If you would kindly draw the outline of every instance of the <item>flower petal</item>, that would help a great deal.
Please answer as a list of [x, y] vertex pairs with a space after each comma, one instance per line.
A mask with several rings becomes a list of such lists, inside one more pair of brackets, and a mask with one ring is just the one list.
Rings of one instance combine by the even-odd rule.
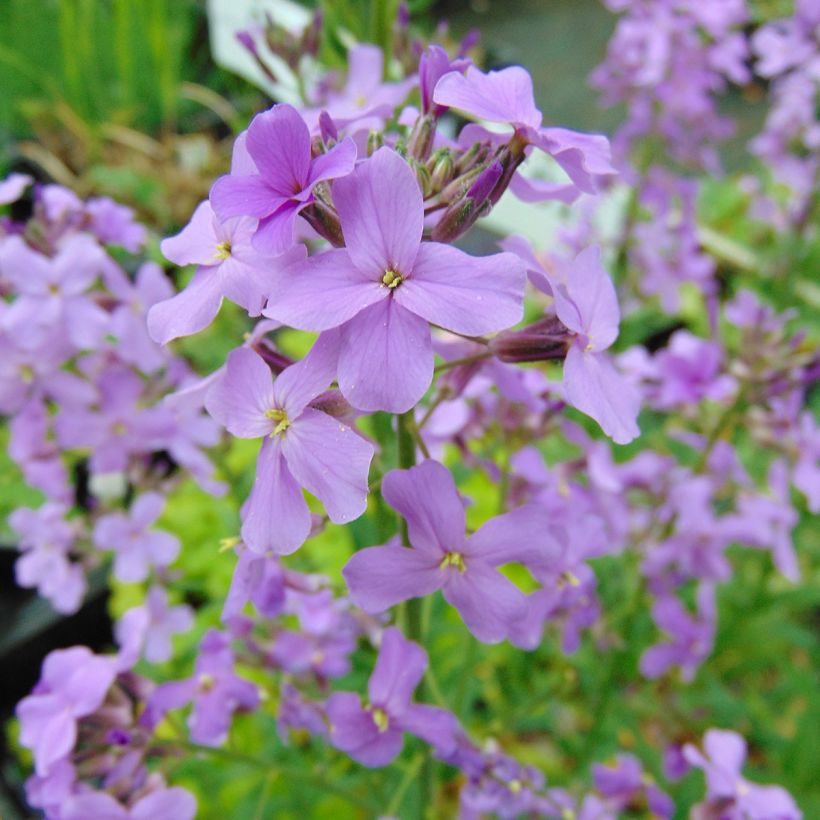
[[359, 517], [367, 508], [368, 480], [369, 467], [374, 453], [374, 447], [350, 428], [320, 411], [307, 408], [291, 425], [283, 435], [282, 448], [289, 469], [299, 484], [321, 500], [334, 523], [347, 523]]
[[295, 108], [288, 104], [280, 104], [255, 116], [247, 131], [246, 148], [270, 190], [284, 198], [300, 192], [306, 187], [310, 164], [310, 134], [307, 126]]
[[269, 550], [277, 554], [290, 554], [301, 546], [309, 535], [311, 524], [311, 517], [301, 489], [289, 471], [277, 441], [265, 439], [258, 457], [256, 477], [252, 491], [243, 509], [242, 538], [250, 549], [262, 554]]
[[441, 587], [444, 577], [438, 567], [440, 558], [417, 550], [399, 546], [376, 546], [357, 551], [349, 560], [342, 571], [354, 603], [367, 612], [374, 613], [381, 612], [400, 602], [432, 593]]
[[233, 349], [228, 356], [224, 374], [208, 391], [205, 403], [208, 413], [234, 435], [240, 438], [259, 438], [271, 432], [274, 426], [273, 421], [264, 414], [275, 407], [274, 392], [271, 372], [262, 359], [248, 347]]
[[309, 174], [308, 185], [311, 186], [320, 181], [339, 178], [350, 174], [354, 168], [357, 156], [356, 144], [350, 137], [346, 137], [327, 152], [318, 156], [312, 161]]
[[405, 639], [398, 628], [390, 627], [383, 633], [376, 664], [368, 684], [368, 693], [370, 701], [374, 705], [384, 707], [391, 716], [397, 716], [403, 713], [411, 701], [414, 690], [421, 680], [428, 663], [427, 653], [422, 647], [412, 641]]
[[453, 247], [437, 243], [424, 242], [419, 249], [411, 275], [395, 291], [395, 299], [402, 306], [432, 323], [458, 333], [476, 335], [503, 330], [520, 321], [523, 316], [523, 302], [525, 282], [525, 266], [518, 256], [507, 252], [486, 257], [472, 257]]
[[407, 521], [410, 542], [417, 548], [433, 554], [439, 559], [448, 550], [463, 551], [466, 523], [463, 504], [449, 470], [441, 464], [432, 460], [427, 460], [407, 470], [393, 470], [386, 474], [382, 483], [383, 498]]
[[213, 209], [220, 221], [239, 216], [263, 217], [275, 211], [286, 200], [272, 191], [260, 176], [241, 176], [225, 175], [216, 180], [210, 191], [210, 199]]
[[373, 276], [374, 281], [379, 281], [384, 272], [391, 269], [403, 274], [411, 271], [421, 240], [423, 225], [423, 198], [414, 174], [406, 162], [392, 149], [384, 147], [374, 153], [371, 158], [360, 164], [352, 174], [336, 181], [333, 186], [332, 193], [340, 219], [347, 249], [353, 263], [362, 271]]
[[346, 250], [341, 249], [329, 251], [293, 265], [284, 272], [264, 311], [264, 315], [301, 330], [325, 330], [339, 326], [373, 303], [387, 298], [389, 291], [379, 282], [371, 281], [364, 277], [353, 264]]
[[338, 368], [338, 382], [343, 395], [356, 408], [365, 411], [382, 410], [401, 414], [412, 408], [423, 396], [432, 382], [434, 360], [430, 332], [426, 321], [401, 307], [391, 298], [385, 298], [363, 310], [342, 326]]
[[641, 433], [637, 423], [640, 398], [632, 386], [617, 371], [607, 353], [585, 352], [575, 343], [570, 347], [564, 364], [563, 383], [567, 401], [579, 410], [597, 421], [604, 432], [618, 444], [627, 444]]

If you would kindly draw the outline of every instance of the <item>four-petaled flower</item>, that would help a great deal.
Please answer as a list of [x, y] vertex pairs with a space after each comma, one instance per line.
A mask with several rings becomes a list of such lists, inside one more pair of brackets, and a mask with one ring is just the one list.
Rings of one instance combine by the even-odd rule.
[[454, 715], [440, 708], [411, 702], [412, 694], [422, 677], [428, 661], [426, 652], [418, 645], [405, 639], [397, 628], [391, 626], [383, 634], [378, 658], [368, 685], [369, 703], [363, 708], [358, 694], [351, 692], [335, 692], [328, 700], [326, 707], [331, 726], [330, 737], [334, 745], [365, 766], [374, 767], [386, 765], [401, 752], [404, 732], [409, 732], [431, 744], [439, 755], [448, 755], [454, 750], [458, 723]]
[[523, 314], [524, 269], [517, 257], [506, 253], [475, 259], [451, 246], [422, 241], [424, 210], [422, 195], [411, 168], [394, 150], [384, 147], [359, 166], [351, 175], [335, 182], [332, 190], [346, 245], [292, 265], [263, 313], [298, 329], [319, 331], [339, 327], [338, 383], [343, 394], [354, 407], [366, 411], [406, 412], [420, 400], [432, 381], [434, 356], [428, 322], [460, 334], [472, 336], [504, 329], [519, 321]]
[[397, 603], [441, 590], [446, 600], [459, 611], [466, 625], [483, 642], [498, 642], [507, 637], [512, 625], [526, 614], [526, 599], [522, 592], [496, 568], [508, 562], [534, 563], [538, 561], [548, 528], [545, 514], [533, 505], [527, 506], [489, 520], [473, 536], [467, 537], [464, 509], [450, 472], [438, 462], [428, 460], [408, 470], [393, 470], [383, 478], [382, 493], [386, 501], [406, 519], [412, 550], [395, 543], [363, 549], [351, 558], [343, 570], [354, 603], [369, 612], [380, 612]]

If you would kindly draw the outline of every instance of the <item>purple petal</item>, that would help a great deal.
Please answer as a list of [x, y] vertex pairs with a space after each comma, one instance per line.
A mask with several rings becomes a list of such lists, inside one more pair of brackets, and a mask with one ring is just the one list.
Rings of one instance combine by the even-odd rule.
[[371, 704], [383, 707], [394, 717], [402, 714], [410, 702], [414, 691], [422, 678], [428, 662], [427, 654], [421, 646], [406, 639], [396, 627], [390, 627], [384, 631], [379, 649], [378, 658], [368, 685], [368, 693]]
[[600, 263], [600, 247], [590, 246], [581, 251], [569, 265], [562, 271], [564, 283], [554, 288], [556, 313], [565, 326], [574, 332], [582, 334], [586, 337], [585, 349], [597, 352], [607, 349], [617, 338], [620, 316], [617, 295], [611, 279]]
[[582, 133], [562, 128], [545, 128], [540, 131], [539, 147], [555, 159], [577, 187], [585, 193], [594, 194], [599, 191], [603, 180], [608, 177], [615, 176], [617, 172], [611, 163], [611, 151], [608, 139], [602, 135]]
[[351, 174], [334, 182], [332, 193], [340, 219], [347, 249], [353, 263], [362, 271], [372, 276], [377, 283], [388, 269], [407, 274], [411, 271], [421, 240], [423, 225], [423, 200], [415, 175], [405, 161], [392, 149], [383, 146]]
[[257, 232], [253, 236], [252, 244], [255, 249], [262, 253], [274, 256], [284, 253], [294, 244], [294, 228], [296, 217], [300, 209], [304, 207], [304, 203], [292, 201], [285, 201], [271, 214], [261, 219]]
[[336, 692], [327, 701], [327, 713], [331, 723], [331, 740], [336, 747], [346, 752], [354, 759], [367, 767], [377, 767], [387, 765], [400, 753], [403, 743], [402, 731], [390, 726], [386, 731], [379, 731], [370, 713], [361, 708], [358, 695], [348, 692]]
[[555, 553], [547, 547], [555, 542], [550, 532], [550, 517], [544, 508], [531, 504], [517, 509], [489, 520], [469, 539], [463, 553], [468, 556], [479, 556], [482, 562], [492, 566], [513, 562], [518, 562], [528, 565], [539, 565], [550, 559]]
[[346, 137], [327, 152], [318, 156], [312, 161], [309, 174], [308, 185], [312, 187], [317, 182], [346, 176], [352, 172], [356, 162], [357, 154], [356, 144], [350, 137]]
[[268, 435], [276, 425], [264, 414], [275, 407], [273, 383], [270, 370], [260, 357], [249, 348], [236, 348], [229, 354], [223, 377], [212, 385], [206, 396], [206, 407], [210, 415], [238, 438], [258, 438]]
[[280, 196], [285, 197], [301, 192], [307, 185], [310, 162], [310, 134], [307, 126], [293, 105], [281, 104], [255, 116], [247, 131], [246, 148], [269, 188]]
[[350, 428], [322, 412], [308, 408], [291, 425], [283, 435], [282, 450], [289, 469], [299, 484], [323, 502], [332, 522], [343, 524], [358, 518], [367, 508], [368, 478], [369, 467], [374, 453], [374, 447], [358, 435]]
[[241, 534], [247, 546], [259, 554], [270, 550], [277, 554], [290, 554], [300, 547], [309, 535], [311, 524], [311, 516], [301, 490], [287, 467], [279, 442], [266, 437], [263, 442], [257, 462], [257, 471], [253, 489], [243, 510], [244, 516]]
[[383, 410], [394, 413], [403, 413], [412, 408], [424, 395], [432, 381], [434, 360], [430, 332], [426, 321], [401, 307], [391, 298], [386, 298], [366, 308], [342, 326], [338, 368], [338, 382], [343, 395], [357, 409], [365, 411]]
[[386, 474], [382, 483], [383, 497], [407, 522], [410, 541], [416, 548], [432, 554], [438, 561], [446, 551], [461, 551], [464, 545], [466, 524], [463, 504], [449, 470], [441, 464], [432, 460], [427, 460], [407, 470], [393, 470]]
[[455, 750], [459, 728], [459, 722], [453, 714], [443, 709], [427, 705], [413, 704], [401, 717], [400, 722], [403, 729], [424, 740], [433, 747], [437, 755], [446, 756], [450, 754]]
[[746, 743], [742, 736], [735, 732], [726, 730], [710, 729], [705, 733], [703, 744], [704, 750], [712, 762], [710, 782], [710, 788], [715, 794], [724, 795], [734, 794], [737, 781], [740, 777], [746, 757], [747, 750]]
[[496, 643], [506, 638], [512, 624], [525, 616], [527, 611], [526, 598], [520, 590], [498, 571], [468, 558], [466, 572], [451, 571], [442, 592], [446, 600], [457, 609], [469, 630], [481, 641], [487, 643]]
[[164, 239], [161, 243], [160, 248], [165, 258], [177, 265], [195, 264], [200, 265], [212, 265], [219, 240], [214, 227], [215, 215], [209, 201], [205, 200], [197, 206], [188, 224], [177, 235]]
[[[192, 794], [183, 788], [173, 787], [153, 792], [137, 801], [131, 809], [129, 816], [132, 820], [193, 820], [196, 814], [197, 803]], [[86, 815], [89, 817], [97, 815]]]
[[153, 305], [147, 315], [147, 325], [149, 334], [154, 341], [160, 344], [165, 344], [176, 338], [195, 334], [209, 326], [219, 311], [223, 297], [221, 283], [217, 274], [213, 269], [204, 268], [199, 270], [184, 289], [171, 298]]
[[68, 798], [60, 809], [60, 817], [64, 820], [87, 820], [92, 817], [101, 820], [128, 820], [132, 815], [110, 794], [102, 792], [92, 792], [73, 795]]
[[477, 118], [502, 123], [538, 128], [541, 124], [542, 114], [535, 106], [532, 80], [528, 71], [519, 66], [512, 66], [499, 71], [491, 71], [485, 74], [472, 65], [464, 75], [454, 72], [447, 74], [437, 83], [433, 96], [435, 103], [463, 111]]
[[165, 499], [160, 493], [146, 492], [137, 498], [132, 505], [129, 513], [131, 521], [136, 528], [145, 529], [155, 522], [160, 515], [165, 505]]
[[337, 331], [329, 330], [320, 335], [305, 358], [293, 365], [286, 368], [274, 381], [273, 394], [277, 406], [285, 410], [290, 418], [295, 419], [310, 402], [326, 390], [335, 377], [337, 368], [339, 339]]
[[440, 557], [417, 550], [399, 546], [376, 546], [357, 551], [349, 560], [342, 571], [353, 602], [367, 612], [378, 613], [409, 599], [428, 595], [441, 587], [444, 579], [443, 573], [439, 569]]
[[260, 176], [239, 176], [225, 175], [216, 180], [210, 191], [210, 199], [213, 209], [220, 221], [224, 221], [233, 217], [246, 216], [261, 218], [272, 213], [287, 200], [274, 193]]
[[505, 253], [484, 257], [472, 257], [457, 249], [443, 244], [425, 242], [420, 246], [411, 275], [395, 289], [395, 300], [402, 306], [432, 323], [458, 333], [475, 335], [504, 330], [522, 319], [525, 278], [524, 264], [516, 255]]
[[567, 401], [579, 410], [597, 421], [604, 432], [618, 444], [626, 444], [641, 434], [637, 424], [640, 401], [640, 397], [634, 389], [616, 370], [606, 353], [585, 352], [577, 345], [571, 345], [564, 364], [563, 382]]
[[365, 278], [353, 264], [346, 250], [331, 250], [291, 266], [286, 272], [264, 310], [264, 315], [301, 330], [327, 330], [338, 326], [351, 319], [370, 304], [387, 299], [389, 291], [380, 282]]

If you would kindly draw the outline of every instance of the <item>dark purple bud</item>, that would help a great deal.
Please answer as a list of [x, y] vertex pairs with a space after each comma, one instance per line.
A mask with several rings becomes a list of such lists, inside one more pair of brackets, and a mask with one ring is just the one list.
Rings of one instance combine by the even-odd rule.
[[467, 193], [467, 197], [473, 200], [479, 205], [485, 203], [490, 197], [503, 173], [503, 167], [500, 161], [495, 161], [480, 173], [470, 188]]
[[[326, 239], [335, 247], [344, 247], [344, 239], [338, 216], [332, 208], [317, 198], [313, 203], [299, 213], [320, 235]], [[313, 195], [317, 193], [316, 188]]]
[[401, 2], [398, 7], [397, 14], [397, 23], [400, 28], [405, 29], [410, 25], [410, 12], [406, 2]]
[[476, 27], [467, 32], [461, 42], [458, 53], [458, 57], [464, 57], [479, 42], [481, 35], [480, 31]]
[[326, 110], [322, 110], [319, 116], [319, 124], [321, 136], [325, 144], [338, 141], [338, 132], [332, 118]]
[[308, 54], [314, 57], [318, 54], [320, 45], [323, 19], [321, 10], [317, 10], [315, 13], [311, 22], [305, 29], [302, 35], [299, 51], [303, 54]]
[[565, 359], [571, 340], [571, 334], [556, 316], [548, 316], [521, 330], [515, 331], [504, 331], [489, 341], [489, 348], [498, 359], [507, 363], [517, 363]]
[[289, 366], [294, 363], [294, 360], [277, 351], [270, 343], [263, 339], [261, 339], [250, 346], [262, 358], [269, 367], [274, 375], [278, 375]]

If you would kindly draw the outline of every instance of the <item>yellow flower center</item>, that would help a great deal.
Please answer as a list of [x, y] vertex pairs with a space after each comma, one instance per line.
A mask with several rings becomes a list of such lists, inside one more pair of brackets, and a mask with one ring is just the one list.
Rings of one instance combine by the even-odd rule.
[[198, 687], [200, 692], [208, 692], [213, 688], [216, 682], [214, 676], [208, 673], [204, 673], [199, 676], [197, 681]]
[[440, 563], [439, 568], [444, 569], [448, 567], [454, 567], [461, 573], [465, 572], [466, 568], [463, 556], [459, 553], [455, 552], [447, 552]]
[[397, 272], [392, 269], [389, 269], [384, 272], [382, 279], [382, 284], [391, 289], [397, 288], [403, 282], [403, 277]]
[[276, 425], [270, 435], [271, 437], [283, 434], [287, 430], [290, 425], [290, 422], [287, 415], [284, 410], [277, 408], [273, 408], [266, 411], [265, 416], [275, 422]]
[[372, 718], [379, 732], [382, 733], [388, 729], [390, 724], [389, 717], [385, 711], [379, 707], [372, 709]]
[[230, 241], [227, 241], [216, 244], [215, 249], [214, 258], [218, 260], [225, 260], [231, 255], [232, 247]]

